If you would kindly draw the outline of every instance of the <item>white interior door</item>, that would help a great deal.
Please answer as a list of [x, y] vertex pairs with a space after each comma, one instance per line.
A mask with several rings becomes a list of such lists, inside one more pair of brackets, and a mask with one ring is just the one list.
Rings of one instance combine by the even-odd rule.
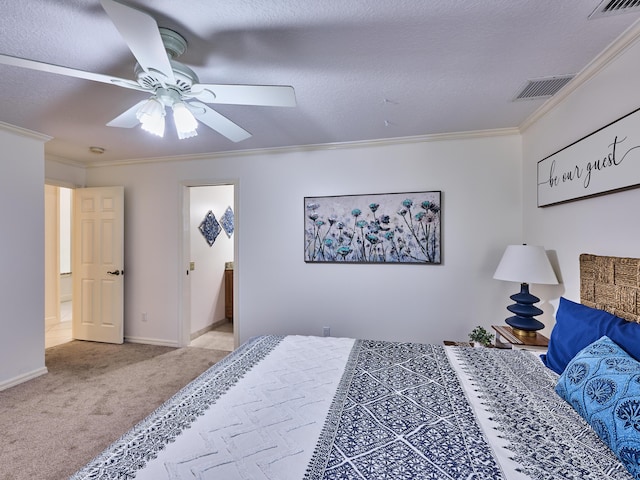
[[124, 186], [77, 189], [73, 192], [73, 246], [72, 250], [73, 294], [72, 335], [75, 339], [122, 344], [123, 340], [124, 233]]

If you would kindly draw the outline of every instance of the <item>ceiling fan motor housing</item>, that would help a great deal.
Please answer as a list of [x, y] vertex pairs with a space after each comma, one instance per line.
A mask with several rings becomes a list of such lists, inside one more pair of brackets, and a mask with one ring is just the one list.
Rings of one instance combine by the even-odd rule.
[[154, 70], [144, 71], [140, 65], [136, 63], [134, 71], [138, 82], [141, 86], [154, 92], [159, 88], [167, 87], [176, 89], [181, 94], [190, 92], [192, 85], [200, 82], [195, 72], [185, 65], [174, 60], [169, 60], [175, 77], [175, 84], [169, 82], [162, 73]]
[[162, 27], [158, 27], [160, 34], [164, 47], [171, 59], [176, 58], [183, 54], [186, 50], [188, 45], [186, 40], [183, 36], [176, 32], [172, 30]]

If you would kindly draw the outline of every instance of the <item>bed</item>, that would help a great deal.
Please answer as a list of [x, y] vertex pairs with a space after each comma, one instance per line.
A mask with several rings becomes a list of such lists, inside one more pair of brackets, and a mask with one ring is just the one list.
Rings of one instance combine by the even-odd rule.
[[[602, 437], [607, 433], [585, 413], [588, 409], [572, 399], [585, 353], [601, 353], [603, 337], [610, 340], [619, 324], [639, 330], [637, 316], [638, 260], [581, 255], [581, 299], [591, 306], [565, 301], [553, 332], [547, 358], [528, 351], [461, 347], [327, 337], [265, 336], [254, 338], [204, 373], [85, 466], [71, 479], [240, 479], [263, 480], [376, 479], [619, 479], [640, 478], [634, 468], [633, 434], [624, 438], [624, 455]], [[587, 316], [601, 313], [617, 320], [608, 323], [598, 317], [596, 329], [575, 328], [584, 312], [578, 309], [589, 309]], [[552, 361], [561, 363], [566, 356], [564, 368], [546, 366]], [[627, 329], [622, 334], [630, 343], [636, 340]], [[640, 421], [624, 431], [640, 430]], [[616, 270], [624, 277], [616, 286]], [[567, 348], [561, 334], [571, 337]], [[637, 413], [640, 419], [640, 391]], [[628, 369], [618, 376], [630, 375]]]

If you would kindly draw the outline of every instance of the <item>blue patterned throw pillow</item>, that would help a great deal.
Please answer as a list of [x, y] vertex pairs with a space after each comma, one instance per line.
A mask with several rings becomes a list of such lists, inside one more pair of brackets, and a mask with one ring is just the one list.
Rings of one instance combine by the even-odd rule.
[[618, 457], [634, 478], [640, 480], [640, 363], [631, 357], [619, 346], [605, 335], [598, 340], [581, 350], [569, 363], [556, 384], [556, 392], [576, 410], [592, 427], [600, 437]]

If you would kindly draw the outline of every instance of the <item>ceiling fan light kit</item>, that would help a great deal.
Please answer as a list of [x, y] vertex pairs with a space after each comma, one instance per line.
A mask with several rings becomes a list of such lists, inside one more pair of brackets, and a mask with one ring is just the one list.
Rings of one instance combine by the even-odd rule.
[[193, 114], [191, 113], [183, 102], [177, 102], [173, 104], [173, 111], [174, 121], [179, 139], [186, 139], [197, 135], [196, 130], [198, 126], [198, 123]]
[[165, 114], [164, 105], [154, 96], [146, 101], [138, 110], [136, 114], [137, 119], [140, 121], [142, 129], [157, 136], [163, 137], [165, 126]]
[[179, 140], [189, 138], [197, 135], [198, 122], [192, 113], [181, 99], [178, 92], [172, 89], [159, 88], [156, 92], [156, 95], [152, 96], [139, 107], [136, 112], [136, 117], [141, 124], [141, 128], [148, 132], [161, 137], [164, 137], [165, 123], [166, 107], [171, 107], [173, 111], [173, 118]]
[[161, 137], [164, 135], [166, 108], [171, 107], [178, 138], [184, 139], [196, 136], [199, 122], [234, 142], [238, 142], [250, 138], [251, 134], [206, 104], [226, 104], [292, 107], [296, 106], [295, 92], [292, 86], [201, 84], [195, 72], [175, 59], [186, 51], [187, 42], [179, 33], [165, 28], [160, 28], [154, 18], [142, 11], [115, 0], [100, 0], [103, 8], [127, 44], [137, 61], [134, 70], [136, 80], [124, 79], [45, 63], [4, 54], [0, 54], [0, 63], [17, 67], [90, 80], [152, 94], [147, 100], [142, 100], [109, 122], [107, 126], [122, 128], [132, 128], [140, 125], [142, 129]]

